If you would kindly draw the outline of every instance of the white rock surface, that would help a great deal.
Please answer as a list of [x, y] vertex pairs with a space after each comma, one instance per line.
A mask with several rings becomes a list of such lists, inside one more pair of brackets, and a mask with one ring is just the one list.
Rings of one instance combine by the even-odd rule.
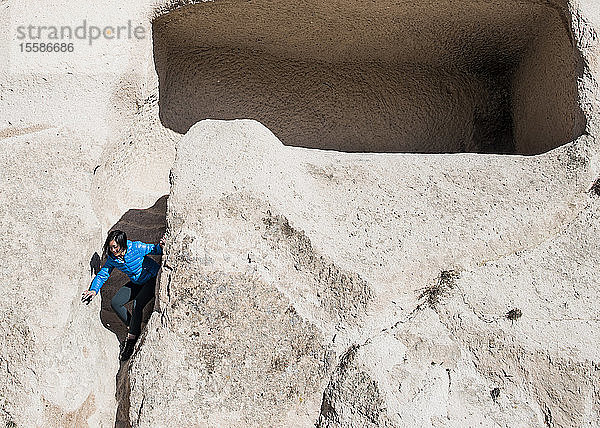
[[[567, 330], [553, 337], [551, 331], [567, 321], [557, 312], [553, 326], [540, 325], [539, 312], [552, 313], [562, 302], [515, 295], [515, 288], [531, 289], [520, 282], [558, 283], [544, 292], [548, 295], [558, 287], [583, 290], [598, 277], [592, 270], [563, 269], [565, 257], [571, 260], [598, 253], [593, 219], [579, 227], [587, 232], [569, 230], [596, 205], [596, 196], [586, 191], [594, 176], [585, 139], [539, 158], [512, 158], [490, 155], [421, 156], [392, 154], [347, 154], [283, 146], [266, 128], [254, 121], [204, 121], [195, 125], [178, 144], [167, 214], [170, 241], [161, 288], [160, 313], [154, 313], [145, 341], [133, 363], [130, 417], [135, 426], [158, 425], [172, 419], [209, 427], [217, 421], [224, 426], [307, 426], [318, 421], [318, 426], [451, 426], [492, 425], [542, 426], [549, 417], [557, 427], [592, 422], [596, 417], [593, 384], [594, 370], [589, 338], [578, 347], [583, 351], [565, 358], [560, 347], [572, 349], [580, 341]], [[281, 356], [302, 383], [281, 382], [275, 368]], [[526, 278], [507, 282], [503, 293], [501, 271], [490, 269], [511, 261], [506, 271], [523, 270]], [[468, 303], [475, 298], [480, 305], [497, 305], [482, 323]], [[431, 288], [442, 271], [455, 271], [459, 277], [443, 283], [438, 294]], [[590, 392], [573, 404], [561, 401], [566, 391], [585, 388]], [[502, 358], [496, 362], [484, 347], [494, 340]], [[514, 305], [526, 315], [511, 322], [505, 316]], [[291, 307], [305, 329], [298, 331], [285, 309]], [[553, 242], [555, 262], [537, 251]], [[311, 350], [313, 358], [288, 359], [299, 353], [297, 347]], [[486, 274], [492, 298], [476, 276]], [[531, 318], [530, 331], [519, 332]], [[579, 367], [577, 376], [570, 374], [571, 365]], [[570, 413], [571, 406], [589, 410]], [[519, 352], [532, 356], [521, 362]], [[187, 411], [185, 401], [197, 404]], [[559, 364], [543, 362], [563, 358]], [[289, 387], [295, 394], [282, 394]], [[264, 328], [272, 334], [260, 336]], [[278, 396], [276, 411], [271, 405]], [[574, 248], [583, 245], [575, 257]]]
[[47, 128], [2, 139], [0, 179], [4, 187], [0, 195], [0, 227], [2, 234], [0, 280], [2, 295], [0, 302], [0, 321], [3, 333], [0, 342], [0, 373], [1, 421], [9, 426], [111, 426], [115, 410], [114, 382], [104, 382], [100, 373], [115, 373], [118, 367], [116, 339], [90, 314], [99, 312], [99, 299], [89, 308], [80, 304], [80, 292], [89, 284], [91, 259], [100, 230], [89, 196], [93, 168], [77, 135], [63, 128]]
[[[588, 190], [600, 173], [597, 136], [600, 130], [600, 7], [596, 0], [479, 2], [443, 1], [313, 3], [263, 0], [249, 3], [147, 0], [59, 2], [0, 1], [0, 53], [9, 60], [0, 63], [0, 258], [0, 421], [7, 426], [317, 426], [322, 427], [411, 426], [595, 426], [600, 418], [597, 366], [598, 195]], [[79, 294], [91, 281], [90, 268], [109, 228], [120, 224], [153, 241], [161, 226], [156, 202], [168, 194], [168, 245], [157, 305], [130, 365], [117, 366], [117, 337], [100, 326], [110, 295], [88, 307], [79, 304]], [[146, 27], [150, 36], [135, 43], [103, 43], [69, 56], [15, 56], [15, 27], [25, 22], [78, 24], [86, 16], [101, 25], [129, 19]], [[151, 219], [128, 224], [131, 209], [149, 210]], [[318, 148], [365, 152], [415, 151], [440, 154], [343, 153]], [[466, 150], [541, 155], [441, 154]], [[226, 122], [206, 119], [259, 119]]]

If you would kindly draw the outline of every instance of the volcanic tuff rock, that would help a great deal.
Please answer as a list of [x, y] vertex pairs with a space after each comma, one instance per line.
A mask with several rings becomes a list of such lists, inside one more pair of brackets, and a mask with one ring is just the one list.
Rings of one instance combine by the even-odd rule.
[[[514, 159], [515, 176], [506, 175], [507, 159], [502, 157], [458, 155], [425, 158], [396, 154], [347, 154], [283, 146], [270, 131], [255, 121], [204, 121], [194, 125], [177, 146], [167, 213], [170, 240], [161, 283], [160, 310], [152, 316], [144, 342], [133, 362], [130, 418], [136, 426], [159, 425], [163, 420], [190, 421], [195, 425], [249, 426], [407, 426], [412, 425], [466, 426], [478, 423], [542, 425], [550, 416], [557, 427], [590, 422], [597, 417], [593, 341], [590, 330], [574, 336], [569, 330], [594, 325], [596, 319], [589, 315], [598, 277], [583, 254], [599, 254], [595, 241], [598, 200], [583, 184], [591, 180], [585, 140], [542, 157]], [[434, 191], [440, 209], [426, 209]], [[523, 316], [507, 315], [516, 307]]]
[[92, 238], [100, 231], [89, 196], [93, 166], [87, 158], [88, 145], [67, 129], [47, 127], [24, 131], [20, 134], [3, 139], [0, 154], [0, 180], [3, 184], [0, 200], [0, 229], [2, 233], [0, 280], [2, 291], [0, 301], [0, 324], [2, 328], [2, 340], [0, 344], [0, 421], [7, 426], [99, 426], [114, 417], [115, 400], [110, 387], [98, 373], [114, 373], [117, 369], [118, 344], [114, 336], [102, 327], [98, 318], [88, 315], [99, 310], [99, 298], [90, 309], [80, 303], [81, 286], [88, 281], [93, 264], [91, 257], [95, 250]]
[[[598, 372], [598, 191], [600, 110], [600, 4], [596, 0], [327, 2], [266, 0], [247, 2], [148, 1], [58, 2], [0, 1], [0, 51], [9, 61], [0, 62], [0, 229], [2, 233], [0, 280], [0, 426], [165, 426], [197, 424], [228, 426], [594, 426], [599, 419]], [[156, 306], [129, 366], [117, 364], [119, 329], [107, 318], [110, 294], [125, 279], [114, 274], [100, 298], [87, 307], [78, 302], [98, 267], [99, 253], [109, 228], [124, 227], [133, 238], [155, 243], [164, 228], [166, 204], [167, 242]], [[68, 56], [15, 53], [14, 27], [27, 23], [37, 8], [56, 23], [114, 25], [127, 18], [146, 27], [149, 38], [121, 43], [103, 41]]]

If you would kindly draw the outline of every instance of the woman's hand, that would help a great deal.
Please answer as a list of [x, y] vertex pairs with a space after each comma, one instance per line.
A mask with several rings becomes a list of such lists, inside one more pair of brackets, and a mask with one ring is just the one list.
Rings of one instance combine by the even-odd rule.
[[82, 293], [81, 299], [83, 303], [89, 304], [96, 295], [97, 294], [96, 291], [92, 290], [87, 290]]
[[165, 240], [165, 236], [167, 235], [163, 235], [160, 240], [159, 242], [160, 248], [164, 250]]

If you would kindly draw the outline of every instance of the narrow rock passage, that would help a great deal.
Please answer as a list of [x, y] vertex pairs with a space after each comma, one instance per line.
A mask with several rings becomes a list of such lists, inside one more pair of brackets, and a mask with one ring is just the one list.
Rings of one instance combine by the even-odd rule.
[[[168, 195], [164, 195], [155, 202], [153, 206], [146, 209], [132, 209], [126, 212], [112, 228], [124, 231], [127, 235], [127, 239], [133, 241], [141, 241], [147, 243], [156, 243], [165, 232], [166, 224], [166, 205]], [[104, 285], [101, 290], [102, 302], [100, 316], [103, 326], [114, 333], [120, 342], [127, 336], [127, 329], [111, 308], [111, 300], [118, 289], [128, 281], [127, 276], [115, 268], [111, 275]], [[128, 362], [122, 362], [116, 377], [116, 390], [117, 410], [115, 420], [115, 428], [125, 428], [130, 426], [129, 419], [129, 383]], [[138, 346], [142, 345], [144, 328], [154, 308], [154, 300], [145, 307], [142, 325], [142, 335], [138, 342]], [[160, 264], [161, 256], [149, 256]], [[126, 305], [131, 312], [131, 302]]]

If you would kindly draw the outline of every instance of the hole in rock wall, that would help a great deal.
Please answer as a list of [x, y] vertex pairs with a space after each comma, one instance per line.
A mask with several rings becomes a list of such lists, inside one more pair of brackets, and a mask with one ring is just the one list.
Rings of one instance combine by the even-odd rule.
[[[141, 241], [147, 243], [157, 243], [165, 232], [166, 228], [166, 207], [168, 195], [165, 195], [157, 200], [152, 207], [145, 209], [129, 209], [110, 230], [118, 229], [124, 231], [127, 235], [127, 239], [131, 241]], [[100, 291], [102, 298], [102, 304], [100, 316], [102, 324], [113, 333], [121, 340], [127, 335], [127, 329], [111, 308], [111, 299], [121, 286], [125, 285], [130, 280], [127, 276], [117, 269], [113, 269], [112, 273]], [[145, 313], [144, 322], [148, 319], [149, 315], [152, 311], [152, 302], [146, 306], [144, 313]], [[152, 258], [160, 265], [160, 256], [154, 255], [148, 255]], [[131, 304], [127, 304], [131, 313]], [[105, 235], [102, 239], [106, 239]]]
[[[128, 240], [149, 243], [158, 243], [166, 229], [166, 211], [168, 195], [163, 195], [152, 207], [145, 209], [129, 209], [110, 230], [118, 229], [126, 232]], [[127, 328], [117, 316], [111, 307], [111, 299], [119, 289], [129, 281], [128, 277], [117, 269], [113, 269], [112, 273], [101, 289], [101, 307], [100, 318], [103, 325], [117, 336], [120, 342], [127, 336]], [[127, 363], [122, 363], [116, 378], [116, 398], [118, 406], [115, 421], [115, 428], [129, 427], [129, 382], [127, 368]], [[144, 328], [153, 310], [153, 300], [145, 306], [142, 324], [142, 337]], [[96, 271], [102, 266], [99, 254], [95, 254], [91, 262], [96, 265], [94, 270]], [[154, 255], [148, 255], [160, 265], [160, 256]], [[131, 301], [126, 306], [131, 314]], [[102, 246], [107, 237], [103, 236]]]
[[153, 20], [154, 60], [159, 79], [159, 105], [162, 124], [182, 134], [199, 120], [249, 118], [262, 122], [286, 145], [346, 151], [436, 153], [457, 152], [539, 154], [575, 139], [585, 131], [585, 118], [578, 104], [577, 78], [582, 74], [583, 63], [570, 30], [570, 15], [563, 2], [529, 0], [412, 0], [367, 2], [354, 0], [335, 2], [265, 0], [237, 1], [218, 0], [180, 7]]

